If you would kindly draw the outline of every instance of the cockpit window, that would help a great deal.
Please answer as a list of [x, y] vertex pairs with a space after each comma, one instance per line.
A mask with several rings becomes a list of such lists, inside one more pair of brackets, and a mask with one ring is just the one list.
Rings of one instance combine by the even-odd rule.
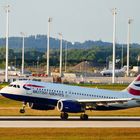
[[14, 85], [12, 86], [16, 88], [16, 85]]
[[14, 85], [10, 84], [9, 87], [20, 88], [20, 85]]

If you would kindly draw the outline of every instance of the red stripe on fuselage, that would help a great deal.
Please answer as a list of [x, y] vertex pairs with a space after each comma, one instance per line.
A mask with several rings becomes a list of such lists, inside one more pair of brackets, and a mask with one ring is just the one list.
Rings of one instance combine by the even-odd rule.
[[130, 87], [129, 89], [128, 87], [128, 92], [133, 95], [140, 96], [140, 90], [137, 90], [133, 89]]
[[31, 84], [26, 84], [23, 86], [33, 87], [40, 88], [44, 88], [44, 86], [40, 86]]

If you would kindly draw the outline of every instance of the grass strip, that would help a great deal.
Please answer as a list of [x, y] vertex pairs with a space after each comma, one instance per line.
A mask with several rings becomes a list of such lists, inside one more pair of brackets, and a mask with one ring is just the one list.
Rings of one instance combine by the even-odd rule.
[[140, 138], [140, 128], [66, 128], [68, 129], [62, 128], [0, 128], [0, 139], [3, 140], [26, 140], [24, 139], [31, 140], [123, 140], [121, 139], [126, 140], [130, 139], [133, 140], [139, 140]]

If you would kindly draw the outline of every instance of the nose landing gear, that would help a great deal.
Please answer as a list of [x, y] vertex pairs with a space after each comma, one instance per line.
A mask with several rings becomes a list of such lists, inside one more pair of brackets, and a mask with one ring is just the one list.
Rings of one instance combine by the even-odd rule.
[[18, 111], [21, 113], [25, 113], [25, 108], [27, 103], [25, 102], [23, 102], [22, 108]]

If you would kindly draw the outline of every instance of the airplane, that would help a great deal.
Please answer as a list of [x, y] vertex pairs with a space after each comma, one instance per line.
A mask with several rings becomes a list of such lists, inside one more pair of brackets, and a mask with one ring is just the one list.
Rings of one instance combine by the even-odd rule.
[[[15, 70], [8, 70], [8, 75], [13, 76], [19, 76], [20, 72], [21, 71]], [[4, 75], [5, 74], [5, 70], [4, 69], [0, 69], [0, 75]]]
[[[125, 72], [126, 72], [126, 68], [128, 67], [124, 66], [123, 68], [119, 69], [115, 69], [115, 76], [124, 76]], [[110, 69], [106, 69], [100, 72], [102, 76], [112, 76], [112, 72], [114, 72]]]
[[81, 113], [80, 118], [82, 120], [88, 120], [88, 115], [86, 114], [86, 110], [113, 110], [130, 108], [135, 107], [139, 107], [140, 105], [140, 75], [138, 75], [138, 76], [125, 90], [119, 91], [106, 90], [104, 89], [90, 88], [75, 86], [68, 85], [55, 83], [49, 83], [36, 81], [26, 80], [21, 80], [10, 83], [9, 85], [0, 90], [0, 94], [5, 97], [19, 101], [23, 101], [23, 105], [21, 109], [20, 108], [20, 113], [25, 113], [25, 107], [27, 103], [31, 109], [42, 110], [52, 110], [56, 107], [59, 112], [60, 110], [60, 117], [63, 121], [68, 119], [68, 113]]

